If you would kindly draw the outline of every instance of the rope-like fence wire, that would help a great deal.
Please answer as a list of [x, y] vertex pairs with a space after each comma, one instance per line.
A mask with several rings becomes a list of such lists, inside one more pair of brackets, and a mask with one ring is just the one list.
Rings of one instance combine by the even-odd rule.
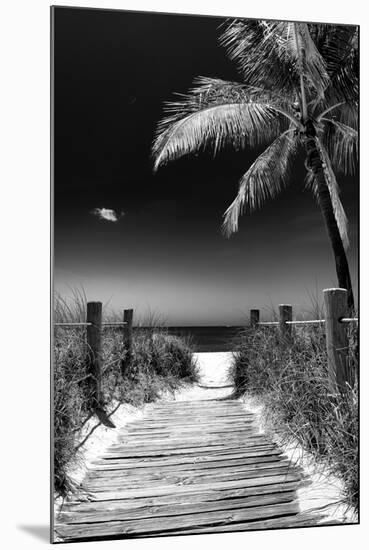
[[[317, 319], [315, 320], [302, 320], [288, 321], [284, 321], [285, 324], [290, 325], [296, 325], [317, 324], [323, 324], [327, 321], [324, 319]], [[358, 317], [353, 317], [355, 318], [341, 318], [338, 322], [345, 323], [358, 322]], [[272, 326], [277, 326], [280, 324], [279, 321], [274, 321], [270, 322], [259, 322], [255, 324], [265, 326], [271, 325]]]
[[92, 324], [93, 323], [81, 322], [70, 322], [68, 323], [53, 323], [54, 326], [63, 327], [80, 327], [91, 326]]
[[[94, 323], [86, 322], [65, 322], [59, 323], [57, 322], [52, 324], [57, 327], [83, 327], [92, 326], [93, 324]], [[124, 322], [104, 322], [103, 324], [102, 322], [102, 327], [115, 327], [124, 326], [128, 323]]]

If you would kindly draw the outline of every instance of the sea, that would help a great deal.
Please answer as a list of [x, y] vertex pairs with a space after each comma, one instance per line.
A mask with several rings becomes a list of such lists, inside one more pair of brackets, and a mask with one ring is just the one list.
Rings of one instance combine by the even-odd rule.
[[[193, 349], [197, 352], [218, 352], [233, 351], [235, 348], [235, 344], [237, 337], [244, 328], [241, 326], [170, 326], [168, 327], [162, 327], [166, 332], [174, 336], [179, 336], [190, 340]], [[145, 327], [140, 327], [141, 329]]]

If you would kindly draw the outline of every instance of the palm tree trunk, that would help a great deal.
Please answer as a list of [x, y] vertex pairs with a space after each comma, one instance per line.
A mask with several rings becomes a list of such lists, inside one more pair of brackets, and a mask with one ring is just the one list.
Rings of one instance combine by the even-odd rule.
[[336, 220], [328, 187], [326, 183], [322, 162], [315, 139], [315, 129], [312, 124], [307, 130], [305, 141], [305, 147], [307, 154], [309, 164], [314, 174], [315, 180], [317, 184], [318, 200], [332, 246], [334, 254], [339, 287], [347, 289], [348, 293], [348, 307], [351, 312], [354, 308], [354, 300], [350, 273], [346, 254], [338, 227]]

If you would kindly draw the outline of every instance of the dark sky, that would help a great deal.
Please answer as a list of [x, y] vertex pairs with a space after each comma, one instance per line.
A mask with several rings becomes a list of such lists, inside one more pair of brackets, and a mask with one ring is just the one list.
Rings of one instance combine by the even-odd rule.
[[[326, 287], [337, 286], [333, 258], [321, 215], [311, 194], [304, 190], [304, 172], [298, 163], [289, 188], [258, 212], [242, 216], [239, 232], [227, 240], [221, 233], [222, 214], [235, 197], [240, 179], [257, 155], [259, 151], [225, 152], [214, 159], [207, 153], [177, 161], [153, 174], [150, 149], [158, 120], [163, 116], [163, 101], [175, 99], [174, 92], [186, 92], [197, 75], [240, 80], [235, 67], [218, 41], [224, 19], [215, 18], [82, 9], [55, 8], [55, 289], [68, 297], [71, 288], [83, 286], [89, 300], [109, 301], [110, 308], [134, 307], [141, 318], [149, 309], [161, 314], [170, 324], [240, 324], [251, 307], [264, 308], [265, 318], [271, 304], [292, 303], [298, 311], [310, 310], [309, 294]], [[358, 183], [356, 178], [338, 177], [342, 191], [341, 198], [350, 222], [351, 247], [349, 257], [355, 291], [357, 287], [357, 251]], [[96, 208], [106, 208], [125, 213], [116, 223], [102, 220], [90, 212]]]

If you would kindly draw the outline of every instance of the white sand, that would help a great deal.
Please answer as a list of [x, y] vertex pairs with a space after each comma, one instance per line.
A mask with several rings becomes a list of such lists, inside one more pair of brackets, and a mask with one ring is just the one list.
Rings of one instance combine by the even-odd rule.
[[[354, 512], [341, 504], [342, 498], [342, 484], [332, 476], [328, 476], [326, 471], [320, 466], [316, 464], [308, 454], [304, 453], [298, 445], [284, 446], [273, 433], [273, 437], [293, 462], [298, 462], [312, 481], [312, 484], [299, 490], [298, 493], [301, 512], [310, 511], [324, 512], [325, 521], [346, 522], [356, 522], [357, 518]], [[231, 396], [234, 390], [227, 374], [232, 361], [232, 352], [215, 352], [211, 353], [194, 353], [200, 370], [201, 381], [197, 384], [177, 391], [173, 394], [168, 393], [162, 396], [162, 400], [171, 400], [184, 401], [213, 399]], [[81, 449], [81, 461], [70, 473], [72, 478], [76, 483], [80, 484], [92, 461], [101, 455], [112, 444], [116, 441], [119, 430], [128, 423], [138, 419], [147, 414], [155, 404], [147, 404], [140, 408], [125, 404], [120, 406], [111, 418], [116, 428], [107, 428], [101, 425], [94, 431]], [[263, 407], [247, 396], [241, 399], [247, 410], [255, 414], [255, 421], [261, 434], [266, 430], [263, 420]], [[82, 438], [97, 424], [96, 418], [89, 420], [83, 431]], [[56, 505], [56, 513], [61, 504], [60, 500]], [[110, 410], [117, 406], [113, 403]]]
[[332, 522], [341, 523], [356, 523], [358, 519], [354, 509], [342, 503], [344, 487], [343, 483], [337, 478], [328, 472], [327, 468], [323, 465], [315, 460], [313, 456], [303, 450], [297, 442], [292, 442], [285, 444], [279, 436], [266, 426], [264, 419], [263, 411], [264, 407], [253, 398], [249, 396], [242, 397], [245, 409], [255, 414], [259, 428], [259, 433], [267, 433], [283, 450], [285, 455], [288, 456], [293, 464], [297, 464], [303, 468], [304, 473], [311, 480], [311, 484], [302, 488], [297, 491], [301, 512], [311, 512], [325, 515], [324, 519], [320, 523]]
[[[103, 453], [110, 445], [115, 443], [118, 437], [119, 429], [128, 423], [142, 417], [146, 409], [153, 405], [148, 404], [141, 408], [134, 407], [128, 404], [121, 404], [114, 414], [112, 414], [109, 418], [116, 427], [114, 428], [108, 428], [101, 424], [96, 428], [80, 449], [77, 462], [70, 469], [68, 473], [72, 481], [79, 487], [86, 473], [94, 460], [103, 454]], [[80, 442], [84, 439], [94, 427], [100, 423], [94, 415], [84, 426], [81, 435]], [[55, 506], [54, 513], [57, 515], [63, 503], [63, 499], [59, 498], [55, 500]], [[107, 412], [111, 411], [119, 404], [113, 401]]]
[[194, 353], [200, 372], [200, 383], [187, 389], [181, 390], [175, 393], [175, 400], [180, 401], [203, 400], [213, 399], [225, 397], [231, 395], [233, 391], [233, 387], [228, 376], [228, 371], [231, 360], [232, 353], [228, 352], [211, 352], [207, 353]]

